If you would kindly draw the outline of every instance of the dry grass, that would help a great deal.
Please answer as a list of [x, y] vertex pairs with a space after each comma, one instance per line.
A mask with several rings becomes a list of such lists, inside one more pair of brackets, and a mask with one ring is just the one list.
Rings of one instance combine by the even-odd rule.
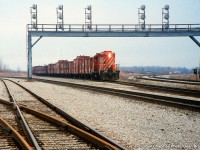
[[188, 80], [192, 80], [196, 81], [197, 77], [196, 79], [196, 75], [192, 74], [189, 74], [185, 75], [170, 75], [169, 77], [172, 79], [177, 79]]
[[122, 71], [120, 71], [120, 74], [119, 79], [122, 80], [128, 80], [129, 77], [133, 75], [130, 74]]
[[25, 73], [11, 72], [0, 72], [0, 76], [5, 77], [14, 77], [18, 76], [22, 77], [26, 77], [28, 75]]

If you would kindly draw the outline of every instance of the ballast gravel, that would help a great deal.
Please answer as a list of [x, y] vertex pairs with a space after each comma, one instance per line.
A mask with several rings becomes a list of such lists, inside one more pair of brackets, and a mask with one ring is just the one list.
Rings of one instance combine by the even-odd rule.
[[[73, 83], [92, 86], [104, 87], [116, 89], [130, 91], [144, 93], [144, 92], [148, 94], [153, 94], [166, 96], [171, 97], [175, 97], [179, 98], [195, 100], [199, 101], [200, 99], [192, 96], [183, 96], [179, 94], [181, 93], [174, 94], [163, 92], [158, 90], [153, 92], [147, 89], [145, 89], [133, 86], [123, 85], [118, 84], [109, 82], [99, 82], [88, 80], [75, 79], [67, 78], [58, 78], [46, 77], [42, 77], [36, 76], [36, 78], [43, 79], [58, 81]], [[154, 83], [154, 85], [158, 85], [161, 83], [153, 81]], [[170, 83], [171, 88], [172, 87], [176, 87], [175, 85]], [[168, 84], [163, 84], [159, 86], [168, 86]], [[181, 87], [185, 87], [185, 85], [181, 85]], [[150, 84], [146, 82], [145, 84]], [[198, 88], [199, 92], [200, 92], [200, 87], [199, 90]], [[196, 85], [195, 87], [192, 88], [196, 88]], [[191, 89], [192, 87], [188, 88]]]
[[16, 79], [11, 79], [18, 82], [47, 100], [82, 122], [110, 138], [130, 150], [135, 149], [200, 149], [200, 113], [187, 110], [183, 110], [171, 107], [125, 98], [123, 98], [85, 90], [39, 82], [28, 82], [24, 80]]
[[0, 81], [0, 99], [6, 100], [9, 101], [9, 96], [6, 90], [6, 88], [2, 81]]

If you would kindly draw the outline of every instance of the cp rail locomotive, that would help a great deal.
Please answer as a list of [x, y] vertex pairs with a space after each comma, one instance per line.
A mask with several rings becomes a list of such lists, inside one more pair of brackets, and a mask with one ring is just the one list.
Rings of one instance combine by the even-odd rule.
[[95, 53], [97, 54], [93, 57], [87, 56], [77, 56], [73, 61], [63, 60], [59, 60], [57, 63], [44, 66], [34, 66], [32, 69], [33, 74], [36, 75], [46, 76], [61, 77], [82, 78], [100, 80], [107, 80], [111, 81], [118, 80], [120, 71], [119, 70], [119, 65], [115, 63], [115, 53], [109, 50], [99, 53]]

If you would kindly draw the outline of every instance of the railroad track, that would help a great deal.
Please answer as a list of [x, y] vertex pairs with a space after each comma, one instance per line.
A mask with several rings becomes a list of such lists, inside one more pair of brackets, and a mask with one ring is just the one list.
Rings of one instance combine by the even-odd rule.
[[190, 96], [200, 98], [200, 91], [196, 90], [183, 89], [179, 88], [169, 87], [163, 86], [151, 85], [139, 83], [129, 82], [120, 81], [116, 81], [113, 83], [124, 85], [133, 86], [141, 88], [144, 88], [150, 90], [154, 90], [152, 91], [156, 90], [159, 91], [168, 92], [172, 93], [177, 94], [188, 96]]
[[197, 83], [198, 84], [199, 83], [200, 85], [200, 81], [189, 80], [185, 79], [181, 79], [169, 78], [162, 77], [156, 76], [152, 76], [151, 78], [161, 79], [162, 80], [166, 80], [177, 81], [186, 82]]
[[54, 84], [58, 85], [67, 86], [83, 89], [95, 91], [108, 94], [115, 95], [123, 97], [132, 98], [145, 101], [151, 102], [155, 102], [161, 104], [166, 104], [171, 106], [180, 108], [193, 110], [198, 111], [200, 111], [200, 101], [196, 100], [188, 99], [183, 98], [166, 96], [160, 95], [150, 94], [141, 92], [129, 91], [122, 90], [109, 88], [104, 87], [100, 87], [88, 85], [79, 84], [75, 83], [65, 82], [51, 80], [41, 79], [37, 79], [35, 78], [31, 80], [37, 81]]
[[[0, 137], [0, 149], [21, 149], [22, 147], [27, 149], [31, 149], [30, 145], [27, 142], [27, 140], [20, 125], [17, 114], [15, 113], [14, 112], [12, 106], [14, 104], [7, 101], [4, 100], [4, 101], [0, 99]], [[4, 119], [5, 117], [6, 119], [6, 120]]]
[[[111, 140], [105, 137], [96, 131], [86, 126], [70, 116], [58, 108], [54, 106], [37, 95], [15, 82], [8, 80], [3, 80], [8, 92], [12, 102], [9, 102], [4, 100], [0, 100], [0, 103], [14, 108], [20, 121], [27, 140], [26, 140], [30, 147], [37, 149], [125, 149]], [[20, 96], [26, 91], [25, 98]], [[20, 146], [24, 149], [28, 149], [21, 144]], [[8, 119], [5, 115], [4, 118]]]
[[[176, 94], [180, 95], [196, 97], [196, 98], [200, 98], [200, 91], [198, 90], [185, 89], [179, 88], [169, 87], [165, 86], [151, 85], [139, 83], [132, 82], [118, 81], [116, 81], [111, 83], [114, 83], [124, 85], [133, 86], [141, 88], [146, 89], [153, 91], [159, 91]], [[141, 78], [145, 80], [160, 81], [160, 80], [156, 79], [155, 80], [152, 78]], [[191, 84], [189, 83], [190, 85], [197, 85], [199, 84], [200, 86], [200, 83], [195, 82], [192, 84], [193, 82]], [[17, 77], [20, 79], [27, 79], [25, 78]], [[161, 81], [161, 82], [165, 82], [166, 81], [162, 80]], [[35, 80], [39, 78], [34, 78]], [[166, 82], [167, 82], [171, 82], [167, 80]], [[99, 81], [95, 81], [93, 82], [97, 82]], [[176, 82], [174, 83], [178, 83], [180, 82]], [[186, 83], [187, 85], [187, 82]]]
[[155, 77], [151, 77], [145, 78], [147, 77], [143, 78], [145, 77], [139, 77], [141, 78], [137, 78], [140, 79], [144, 80], [157, 81], [162, 82], [175, 83], [189, 85], [200, 85], [200, 82], [186, 80], [172, 79], [163, 78]]

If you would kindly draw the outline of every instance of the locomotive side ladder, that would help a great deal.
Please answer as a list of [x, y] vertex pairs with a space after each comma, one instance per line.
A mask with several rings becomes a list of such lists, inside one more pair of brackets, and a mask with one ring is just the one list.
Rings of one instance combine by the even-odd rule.
[[[63, 24], [62, 28], [59, 28], [57, 24], [37, 24], [37, 26], [33, 26], [33, 24], [28, 24], [27, 27], [27, 40], [28, 62], [28, 79], [32, 79], [32, 49], [35, 44], [43, 37], [186, 37], [184, 36], [190, 37], [200, 48], [200, 42], [193, 36], [200, 36], [200, 24], [169, 24], [169, 25], [168, 29], [164, 28], [162, 24], [147, 24], [146, 23], [145, 28], [141, 28], [140, 24], [112, 24], [108, 25], [104, 24], [92, 24], [91, 28], [89, 29], [88, 30], [85, 24]], [[38, 37], [38, 38], [32, 45], [32, 37]]]

